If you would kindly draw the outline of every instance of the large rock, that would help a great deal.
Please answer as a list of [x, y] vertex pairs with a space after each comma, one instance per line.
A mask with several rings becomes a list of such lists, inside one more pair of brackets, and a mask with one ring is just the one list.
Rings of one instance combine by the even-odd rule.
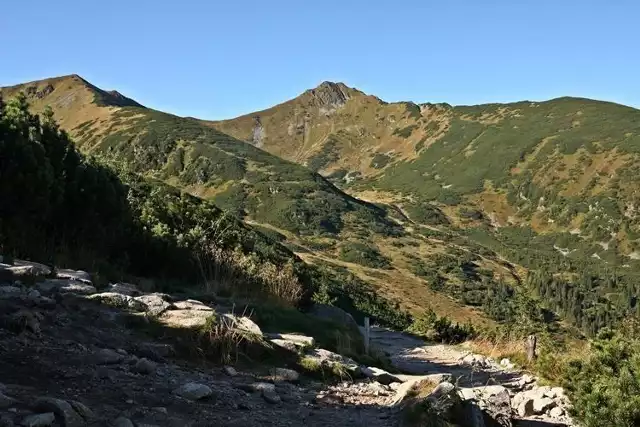
[[103, 293], [95, 294], [88, 297], [90, 300], [97, 301], [101, 303], [112, 307], [117, 308], [140, 312], [144, 312], [147, 310], [147, 306], [142, 302], [135, 299], [134, 297], [120, 293], [112, 292], [105, 292]]
[[292, 342], [295, 346], [304, 347], [311, 347], [315, 346], [315, 339], [312, 337], [296, 334], [268, 333], [264, 335], [269, 339], [274, 340], [280, 340]]
[[358, 325], [353, 316], [340, 308], [331, 305], [321, 304], [314, 304], [309, 311], [309, 314], [325, 319], [330, 320], [359, 332], [360, 330]]
[[476, 387], [468, 389], [461, 389], [460, 393], [463, 399], [473, 401], [479, 408], [482, 412], [483, 416], [484, 425], [494, 427], [512, 427], [511, 418], [512, 414], [511, 399], [508, 390], [504, 387], [497, 384], [492, 386]]
[[123, 283], [117, 282], [119, 283], [115, 283], [109, 284], [106, 290], [108, 292], [112, 292], [130, 296], [138, 296], [142, 294], [135, 285], [127, 283]]
[[305, 346], [299, 343], [282, 339], [272, 339], [268, 341], [275, 346], [279, 347], [286, 350], [296, 353], [304, 350]]
[[195, 328], [204, 326], [211, 317], [215, 316], [215, 312], [211, 311], [197, 310], [168, 310], [161, 314], [158, 319], [161, 323], [167, 326], [177, 328]]
[[175, 307], [170, 301], [169, 303], [170, 296], [165, 294], [159, 293], [154, 293], [152, 294], [144, 295], [134, 298], [138, 301], [146, 305], [148, 313], [154, 316], [158, 316], [170, 309]]
[[212, 395], [213, 393], [212, 389], [206, 385], [192, 382], [184, 385], [173, 391], [173, 393], [179, 396], [189, 400], [198, 400], [206, 398]]
[[282, 381], [297, 382], [300, 376], [298, 372], [294, 370], [283, 368], [273, 368], [271, 372], [272, 376], [275, 381]]
[[183, 310], [195, 310], [210, 311], [210, 312], [215, 310], [213, 308], [199, 301], [188, 299], [190, 300], [178, 301], [173, 304], [176, 309]]
[[323, 349], [312, 349], [306, 352], [306, 357], [311, 359], [321, 366], [326, 366], [332, 368], [337, 365], [347, 370], [352, 375], [357, 376], [361, 374], [360, 366], [353, 360], [345, 356]]
[[14, 277], [18, 279], [22, 276], [47, 276], [52, 273], [52, 269], [48, 266], [43, 264], [30, 261], [18, 260], [14, 260], [12, 266], [6, 269], [9, 270], [13, 273]]
[[395, 396], [390, 403], [393, 406], [398, 405], [405, 401], [412, 393], [412, 391], [420, 388], [424, 385], [429, 384], [434, 386], [442, 383], [449, 382], [452, 380], [451, 374], [433, 374], [429, 375], [418, 376], [406, 375], [399, 375], [399, 378], [404, 382], [397, 387]]
[[37, 411], [53, 412], [58, 420], [60, 420], [62, 425], [66, 427], [80, 427], [85, 425], [84, 419], [75, 411], [70, 403], [64, 400], [46, 397], [44, 397], [37, 400], [34, 405]]
[[218, 317], [218, 321], [230, 328], [246, 332], [252, 334], [262, 336], [263, 334], [259, 326], [249, 318], [244, 316], [238, 316], [231, 314], [223, 314]]
[[86, 272], [81, 270], [61, 269], [56, 269], [56, 277], [62, 279], [68, 279], [77, 281], [85, 283], [91, 285], [92, 283], [90, 274]]
[[398, 382], [402, 382], [399, 378], [393, 375], [388, 372], [376, 367], [362, 367], [361, 369], [362, 373], [365, 377], [370, 378], [382, 384], [387, 385]]

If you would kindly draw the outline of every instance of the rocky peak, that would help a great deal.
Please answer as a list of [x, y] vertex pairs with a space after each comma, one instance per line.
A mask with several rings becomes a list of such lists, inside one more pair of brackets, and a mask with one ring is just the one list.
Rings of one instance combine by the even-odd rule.
[[320, 106], [331, 106], [335, 107], [344, 105], [350, 97], [349, 88], [342, 83], [338, 83], [326, 81], [315, 88], [308, 91], [312, 98], [315, 105]]

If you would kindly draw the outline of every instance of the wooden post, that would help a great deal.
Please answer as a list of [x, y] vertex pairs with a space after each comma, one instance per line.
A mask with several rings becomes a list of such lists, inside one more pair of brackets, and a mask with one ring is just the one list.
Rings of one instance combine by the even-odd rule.
[[535, 335], [531, 335], [527, 337], [526, 346], [527, 355], [527, 359], [529, 362], [533, 362], [535, 360], [536, 356], [536, 349], [537, 339]]
[[365, 316], [364, 321], [364, 342], [365, 354], [369, 355], [370, 337], [370, 318]]

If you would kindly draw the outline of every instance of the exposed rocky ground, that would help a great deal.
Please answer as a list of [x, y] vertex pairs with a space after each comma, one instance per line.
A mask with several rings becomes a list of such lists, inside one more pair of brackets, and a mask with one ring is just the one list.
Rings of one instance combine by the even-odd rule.
[[[400, 333], [376, 328], [372, 335], [373, 344], [388, 353], [394, 365], [411, 375], [392, 374], [374, 367], [362, 366], [351, 360], [321, 348], [315, 348], [313, 338], [286, 334], [264, 334], [251, 319], [233, 314], [227, 306], [159, 294], [143, 294], [132, 284], [116, 283], [98, 291], [92, 283], [90, 275], [82, 271], [54, 270], [36, 263], [14, 262], [0, 266], [0, 426], [198, 426], [396, 426], [402, 419], [402, 404], [416, 384], [426, 379], [446, 388], [450, 380], [464, 387], [452, 389], [457, 396], [479, 410], [510, 422], [524, 419], [546, 423], [530, 425], [569, 425], [565, 412], [567, 404], [561, 389], [536, 387], [535, 379], [504, 368], [485, 358], [466, 355], [450, 346], [428, 346], [424, 342]], [[338, 365], [346, 372], [345, 381], [331, 384], [313, 380], [288, 367], [285, 358], [278, 362], [242, 364], [234, 368], [183, 355], [175, 348], [182, 344], [168, 331], [172, 328], [202, 326], [213, 316], [226, 328], [260, 337], [274, 347], [294, 353], [305, 352], [307, 357], [324, 366]], [[166, 328], [167, 333], [145, 334], [139, 324], [149, 323], [153, 318], [155, 327]], [[468, 425], [481, 426], [480, 421], [470, 421]]]

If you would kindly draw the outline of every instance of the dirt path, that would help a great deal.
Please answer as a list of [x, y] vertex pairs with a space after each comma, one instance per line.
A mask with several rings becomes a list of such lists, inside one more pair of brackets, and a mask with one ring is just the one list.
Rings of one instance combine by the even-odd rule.
[[517, 371], [508, 371], [496, 364], [486, 359], [480, 359], [474, 363], [466, 363], [462, 360], [471, 353], [462, 350], [454, 346], [429, 343], [408, 334], [379, 327], [371, 327], [371, 345], [388, 354], [393, 365], [398, 369], [412, 375], [445, 374], [451, 374], [454, 382], [463, 387], [468, 387], [498, 384], [508, 388], [515, 386], [521, 377], [521, 373]]

